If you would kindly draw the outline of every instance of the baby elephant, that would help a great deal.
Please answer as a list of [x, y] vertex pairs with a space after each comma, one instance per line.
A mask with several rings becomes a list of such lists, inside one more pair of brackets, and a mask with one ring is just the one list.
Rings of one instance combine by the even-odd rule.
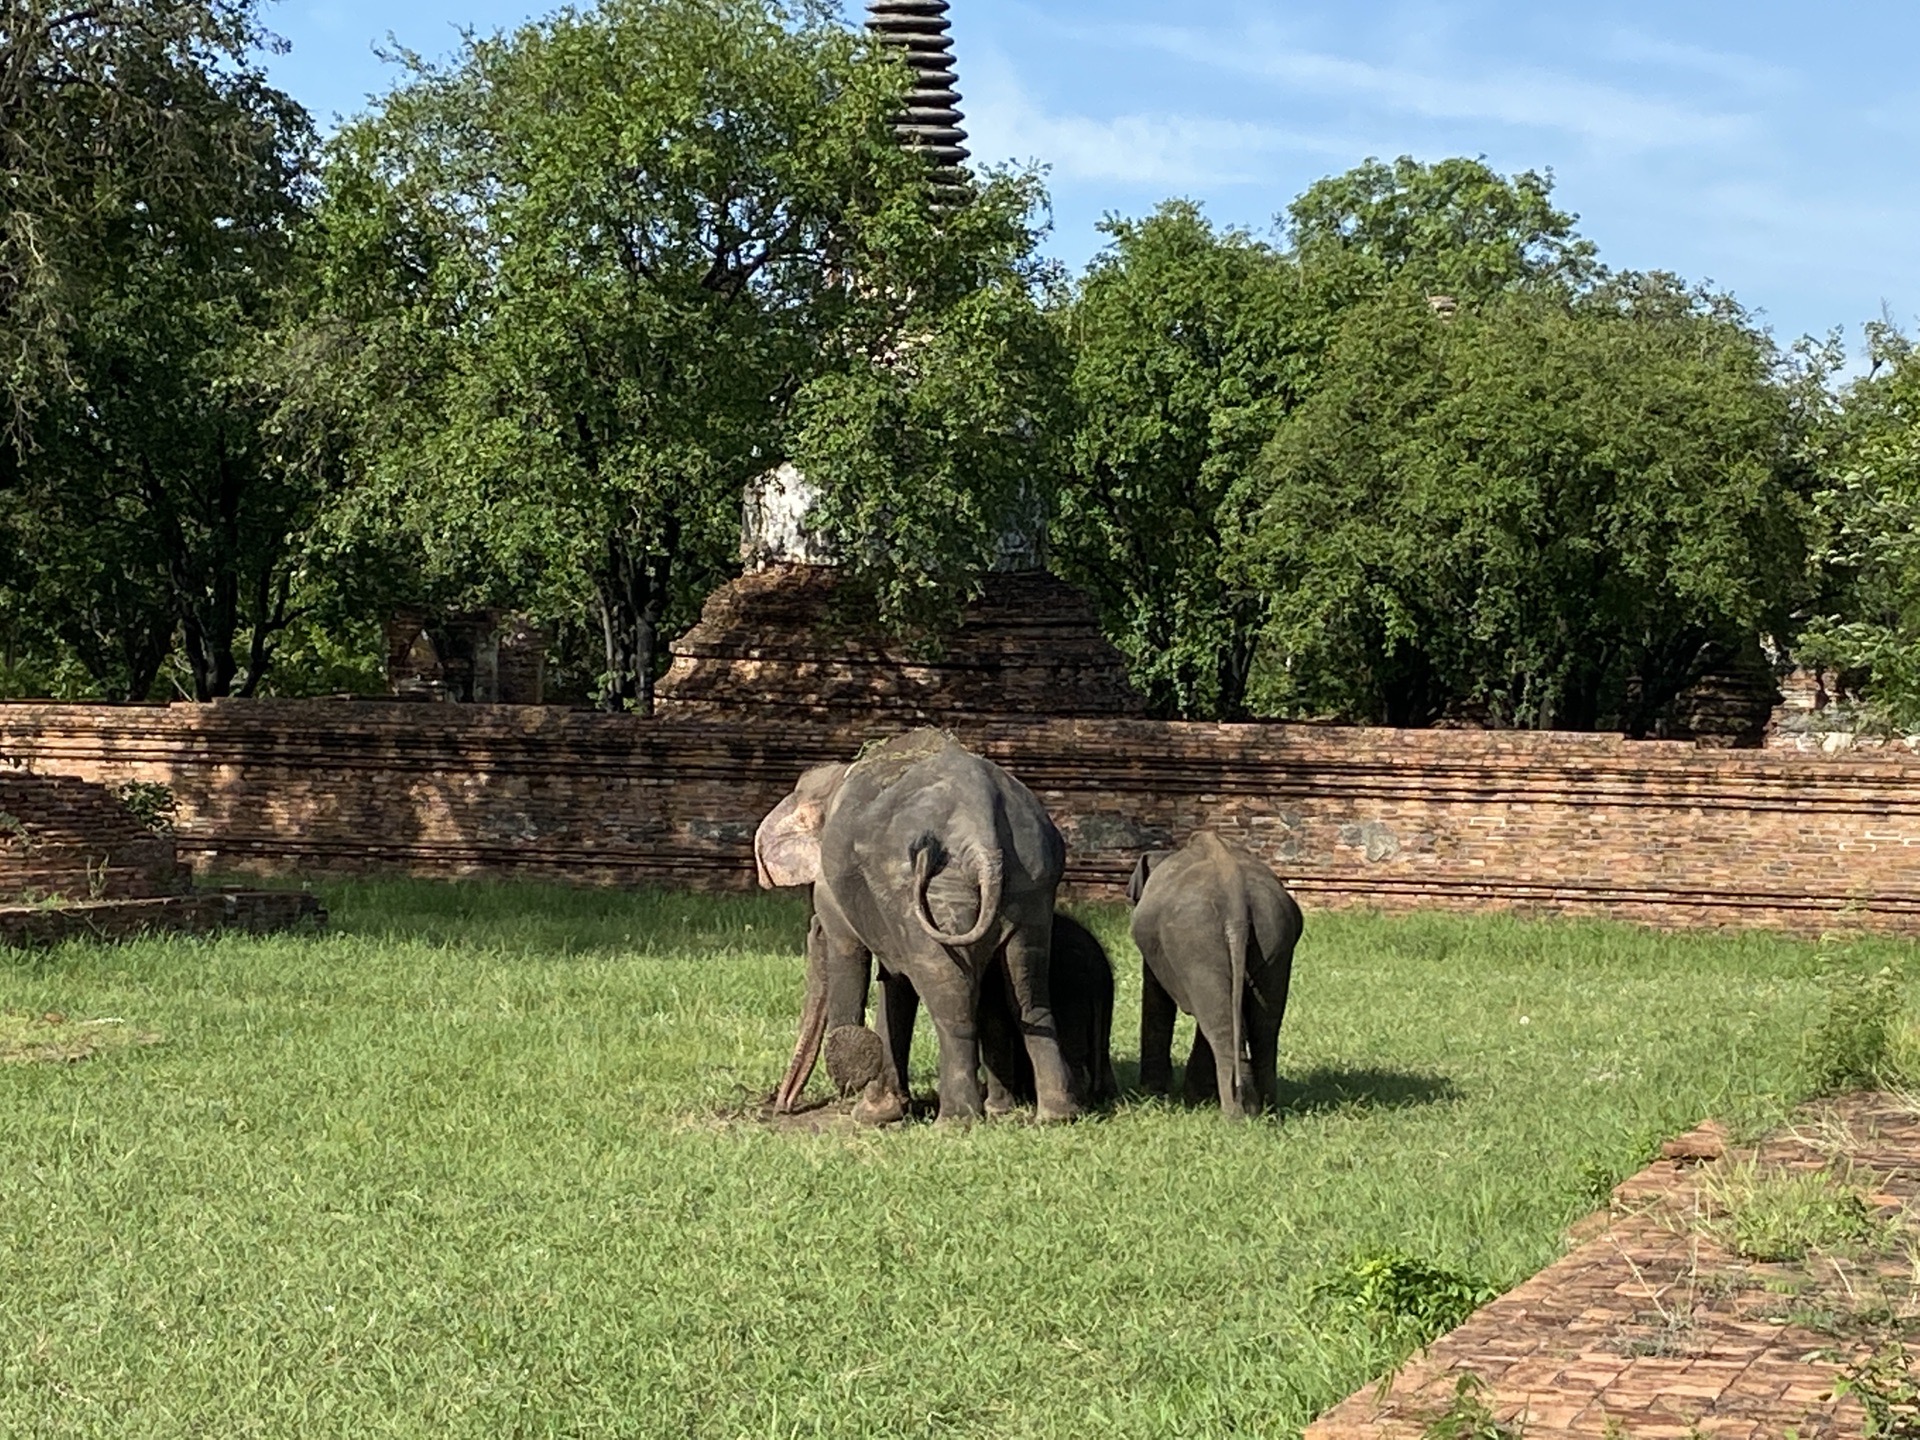
[[[1069, 1073], [1075, 1099], [1085, 1107], [1115, 1100], [1120, 1094], [1110, 1058], [1114, 984], [1111, 963], [1099, 940], [1080, 923], [1056, 911], [1052, 924], [1049, 990], [1061, 1054]], [[983, 980], [978, 1019], [988, 1078], [986, 1105], [989, 1113], [1004, 1113], [1018, 1103], [1035, 1103], [1033, 1071], [1017, 1028], [1003, 965], [997, 963]]]
[[[1164, 1094], [1171, 1081], [1171, 1049], [1176, 1007], [1196, 1018], [1197, 1032], [1186, 1072], [1186, 1097], [1196, 1102], [1216, 1085], [1223, 1112], [1236, 1117], [1274, 1106], [1277, 1080], [1277, 1040], [1287, 1000], [1293, 952], [1303, 926], [1300, 909], [1276, 877], [1250, 854], [1209, 832], [1198, 832], [1178, 851], [1142, 855], [1127, 889], [1133, 907], [1132, 933], [1144, 960], [1140, 1076], [1144, 1089]], [[1232, 1057], [1233, 1063], [1216, 1071], [1215, 1054]]]

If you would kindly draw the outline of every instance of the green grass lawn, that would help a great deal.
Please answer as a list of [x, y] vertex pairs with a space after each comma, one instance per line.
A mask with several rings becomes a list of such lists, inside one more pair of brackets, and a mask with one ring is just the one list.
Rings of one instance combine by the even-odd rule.
[[[1058, 1436], [1286, 1435], [1395, 1360], [1401, 1345], [1321, 1293], [1354, 1260], [1396, 1251], [1505, 1287], [1558, 1254], [1562, 1228], [1670, 1134], [1712, 1112], [1745, 1127], [1769, 1122], [1805, 1090], [1800, 1039], [1823, 1008], [1814, 946], [1772, 937], [1667, 937], [1611, 925], [1309, 913], [1281, 1048], [1287, 1113], [1253, 1126], [1147, 1102], [1065, 1129], [1009, 1124], [807, 1136], [726, 1115], [772, 1089], [790, 1047], [800, 991], [804, 909], [789, 901], [585, 893], [529, 886], [393, 884], [323, 886], [335, 923], [330, 934], [0, 952], [0, 1011], [119, 1019], [162, 1042], [108, 1049], [79, 1064], [0, 1064], [0, 1436]], [[1118, 908], [1090, 911], [1122, 981], [1115, 1050], [1123, 1085], [1135, 1074], [1138, 966]], [[1906, 946], [1862, 946], [1867, 963], [1901, 962]]]

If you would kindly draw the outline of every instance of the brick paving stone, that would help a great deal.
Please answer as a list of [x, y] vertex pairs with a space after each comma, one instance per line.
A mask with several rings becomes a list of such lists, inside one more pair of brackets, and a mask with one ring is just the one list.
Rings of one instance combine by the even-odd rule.
[[1708, 1208], [1700, 1187], [1715, 1168], [1750, 1163], [1808, 1174], [1833, 1166], [1871, 1194], [1893, 1223], [1913, 1226], [1907, 1206], [1920, 1192], [1920, 1115], [1893, 1096], [1864, 1093], [1813, 1107], [1757, 1146], [1735, 1148], [1717, 1126], [1705, 1125], [1667, 1143], [1665, 1156], [1616, 1188], [1610, 1210], [1580, 1223], [1566, 1255], [1406, 1362], [1383, 1397], [1377, 1382], [1354, 1394], [1308, 1426], [1304, 1440], [1419, 1440], [1427, 1423], [1451, 1400], [1458, 1371], [1473, 1371], [1486, 1383], [1480, 1398], [1503, 1421], [1523, 1417], [1527, 1440], [1591, 1439], [1622, 1432], [1632, 1440], [1685, 1440], [1691, 1430], [1718, 1440], [1756, 1440], [1794, 1429], [1800, 1440], [1839, 1440], [1860, 1435], [1865, 1417], [1857, 1402], [1831, 1393], [1845, 1354], [1865, 1355], [1870, 1344], [1846, 1342], [1767, 1312], [1793, 1306], [1843, 1311], [1862, 1294], [1893, 1296], [1904, 1314], [1920, 1314], [1912, 1264], [1903, 1257], [1868, 1256], [1806, 1265], [1745, 1262], [1696, 1227]]

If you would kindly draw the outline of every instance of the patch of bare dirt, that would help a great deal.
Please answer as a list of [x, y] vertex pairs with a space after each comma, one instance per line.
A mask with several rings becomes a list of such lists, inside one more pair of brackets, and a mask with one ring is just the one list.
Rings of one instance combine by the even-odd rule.
[[160, 1043], [162, 1036], [136, 1029], [117, 1017], [75, 1020], [55, 1011], [37, 1015], [0, 1010], [0, 1063], [76, 1063], [108, 1050]]

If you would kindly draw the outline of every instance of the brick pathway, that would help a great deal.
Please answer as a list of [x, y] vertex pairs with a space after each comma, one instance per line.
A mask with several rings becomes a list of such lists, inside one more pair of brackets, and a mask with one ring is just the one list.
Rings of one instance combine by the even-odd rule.
[[[1305, 1431], [1305, 1440], [1417, 1440], [1452, 1399], [1462, 1371], [1482, 1379], [1481, 1399], [1499, 1420], [1521, 1427], [1527, 1440], [1611, 1435], [1679, 1440], [1693, 1430], [1717, 1440], [1785, 1436], [1790, 1426], [1801, 1440], [1862, 1436], [1865, 1416], [1856, 1399], [1831, 1397], [1832, 1383], [1850, 1360], [1868, 1354], [1893, 1322], [1920, 1317], [1920, 1220], [1909, 1210], [1920, 1191], [1920, 1104], [1883, 1094], [1858, 1094], [1812, 1107], [1756, 1148], [1729, 1152], [1723, 1134], [1711, 1123], [1667, 1143], [1659, 1160], [1614, 1189], [1611, 1209], [1575, 1226], [1570, 1253], [1417, 1354], [1383, 1385], [1376, 1381], [1323, 1414]], [[1857, 1256], [1812, 1254], [1804, 1261], [1764, 1263], [1741, 1259], [1702, 1224], [1715, 1216], [1711, 1185], [1749, 1164], [1761, 1173], [1830, 1171], [1859, 1190], [1876, 1215], [1894, 1224], [1898, 1243]], [[1910, 1360], [1920, 1356], [1919, 1338], [1908, 1342]]]

